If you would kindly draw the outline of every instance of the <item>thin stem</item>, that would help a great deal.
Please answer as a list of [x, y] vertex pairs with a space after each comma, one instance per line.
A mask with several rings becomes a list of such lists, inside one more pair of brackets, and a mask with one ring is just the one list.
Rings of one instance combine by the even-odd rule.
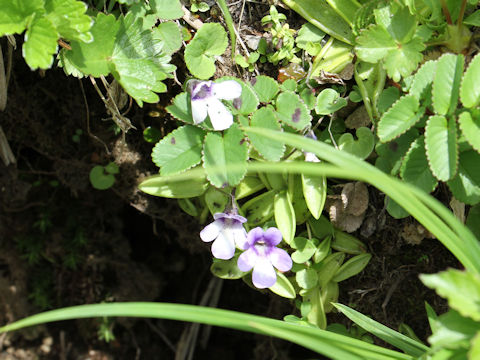
[[445, 16], [447, 23], [447, 24], [451, 25], [453, 24], [450, 13], [449, 11], [445, 0], [441, 0], [442, 10]]
[[459, 14], [457, 21], [457, 25], [460, 30], [461, 27], [463, 22], [463, 18], [465, 13], [466, 8], [467, 0], [463, 0], [461, 6]]

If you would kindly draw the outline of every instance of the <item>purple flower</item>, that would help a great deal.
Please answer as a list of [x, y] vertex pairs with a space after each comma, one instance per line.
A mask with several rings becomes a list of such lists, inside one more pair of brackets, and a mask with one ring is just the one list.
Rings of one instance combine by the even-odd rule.
[[211, 250], [214, 257], [220, 259], [227, 260], [233, 258], [235, 251], [235, 245], [242, 249], [246, 246], [245, 245], [247, 234], [242, 224], [248, 220], [234, 212], [230, 212], [228, 213], [216, 213], [214, 216], [215, 221], [206, 226], [200, 233], [201, 241], [208, 242], [214, 241]]
[[288, 253], [284, 250], [276, 247], [282, 240], [282, 235], [279, 229], [272, 227], [264, 231], [259, 226], [249, 231], [244, 248], [246, 251], [239, 256], [237, 263], [238, 268], [242, 271], [246, 272], [253, 268], [252, 279], [254, 285], [258, 288], [267, 288], [273, 286], [276, 282], [276, 273], [274, 267], [283, 272], [290, 270], [292, 266], [292, 261]]
[[217, 83], [210, 81], [204, 81], [192, 80], [189, 85], [191, 96], [192, 115], [195, 125], [204, 121], [208, 114], [214, 130], [224, 130], [230, 127], [233, 122], [233, 115], [229, 112], [225, 106], [220, 100], [232, 100], [241, 96], [242, 88], [240, 84], [233, 80], [229, 80]]

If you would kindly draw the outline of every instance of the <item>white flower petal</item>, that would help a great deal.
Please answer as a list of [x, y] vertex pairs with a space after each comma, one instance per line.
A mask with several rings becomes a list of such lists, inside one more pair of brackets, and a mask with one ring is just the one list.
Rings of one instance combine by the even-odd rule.
[[227, 109], [219, 100], [212, 98], [208, 99], [208, 114], [210, 118], [213, 128], [218, 131], [220, 130], [224, 130], [228, 128], [232, 125], [233, 121], [233, 116]]
[[218, 237], [220, 232], [223, 228], [223, 221], [219, 220], [215, 220], [215, 221], [206, 226], [200, 233], [200, 236], [203, 242], [210, 242], [217, 238]]
[[231, 232], [232, 232], [235, 243], [237, 247], [243, 250], [247, 248], [248, 247], [247, 238], [247, 234], [242, 224], [240, 223], [235, 223], [231, 228]]
[[237, 81], [233, 80], [229, 80], [213, 84], [212, 87], [213, 96], [217, 98], [217, 99], [232, 100], [241, 96], [242, 87]]
[[230, 259], [234, 256], [235, 250], [235, 246], [233, 241], [223, 235], [225, 234], [221, 231], [215, 241], [213, 242], [211, 250], [214, 257], [219, 259], [226, 260]]
[[252, 275], [252, 281], [255, 287], [262, 289], [264, 288], [268, 288], [274, 285], [276, 281], [276, 274], [274, 269], [271, 263], [266, 259], [263, 258], [258, 260], [254, 267]]
[[290, 256], [285, 250], [277, 248], [273, 248], [268, 256], [269, 259], [274, 267], [283, 272], [288, 271], [292, 268], [292, 260]]
[[202, 122], [206, 119], [207, 115], [208, 108], [207, 104], [207, 100], [192, 100], [191, 102], [192, 116], [195, 124], [198, 124]]

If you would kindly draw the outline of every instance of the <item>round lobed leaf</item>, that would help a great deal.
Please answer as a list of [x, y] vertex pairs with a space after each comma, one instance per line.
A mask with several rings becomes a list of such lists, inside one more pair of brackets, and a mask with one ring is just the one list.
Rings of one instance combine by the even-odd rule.
[[331, 114], [337, 111], [347, 105], [347, 99], [340, 97], [339, 93], [333, 89], [329, 88], [325, 88], [317, 97], [315, 109], [318, 115], [326, 115]]
[[252, 79], [251, 82], [260, 102], [267, 103], [271, 101], [279, 91], [279, 87], [277, 82], [273, 78], [264, 75], [260, 75]]
[[307, 106], [303, 102], [298, 95], [291, 91], [285, 91], [278, 96], [276, 100], [276, 107], [278, 118], [284, 123], [297, 130], [302, 130], [309, 125], [311, 120], [311, 116]]
[[[247, 134], [251, 143], [261, 156], [267, 160], [274, 161], [280, 160], [285, 150], [285, 145], [282, 143], [273, 141], [262, 136], [246, 131]], [[270, 107], [262, 107], [252, 114], [250, 127], [261, 127], [274, 130], [280, 130], [281, 127], [276, 118], [275, 113]]]
[[233, 114], [249, 115], [256, 110], [259, 104], [259, 100], [255, 92], [250, 85], [244, 82], [239, 79], [234, 77], [227, 76], [215, 80], [216, 83], [220, 83], [224, 81], [233, 80], [240, 84], [242, 87], [242, 92], [240, 97], [233, 100], [233, 108], [231, 109]]
[[339, 138], [338, 143], [339, 149], [345, 151], [362, 159], [366, 159], [370, 155], [374, 148], [375, 144], [375, 139], [373, 134], [369, 128], [361, 127], [356, 130], [357, 140], [354, 139], [352, 134], [348, 133], [345, 133]]

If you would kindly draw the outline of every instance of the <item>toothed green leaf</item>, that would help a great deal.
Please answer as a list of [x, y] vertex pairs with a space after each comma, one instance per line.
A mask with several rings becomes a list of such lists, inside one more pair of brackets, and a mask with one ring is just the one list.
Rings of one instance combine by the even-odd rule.
[[418, 122], [422, 114], [419, 111], [419, 103], [417, 98], [411, 95], [407, 95], [400, 98], [382, 117], [378, 125], [377, 135], [382, 142], [387, 142], [399, 136], [405, 132]]
[[440, 115], [446, 115], [447, 113], [451, 113], [456, 109], [458, 101], [460, 81], [463, 73], [463, 67], [464, 59], [463, 55], [444, 54], [437, 62], [437, 67], [435, 77], [433, 83], [432, 93], [433, 105], [435, 112]]
[[480, 75], [480, 56], [476, 55], [470, 63], [463, 77], [460, 92], [460, 97], [462, 102], [465, 107], [472, 108], [477, 106], [480, 102], [480, 81], [479, 83]]

